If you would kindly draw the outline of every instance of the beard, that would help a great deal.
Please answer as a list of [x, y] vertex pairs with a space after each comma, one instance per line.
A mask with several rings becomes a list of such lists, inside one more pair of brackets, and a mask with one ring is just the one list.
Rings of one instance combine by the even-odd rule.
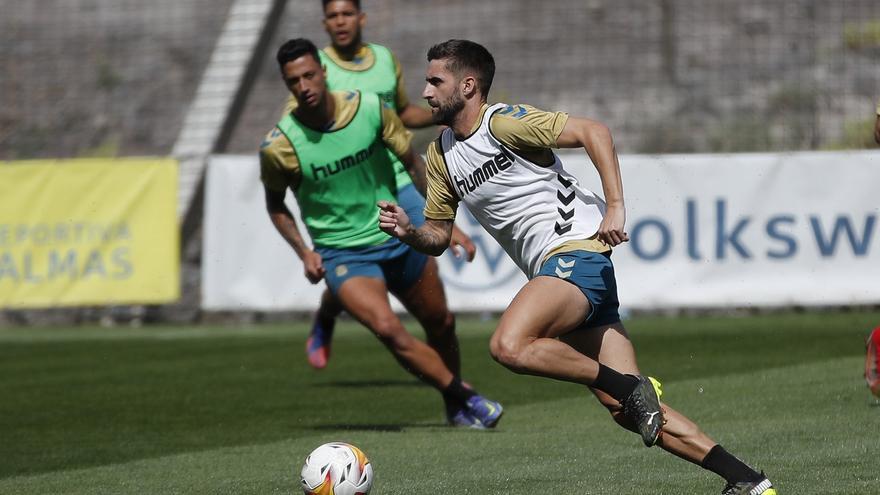
[[349, 40], [349, 42], [345, 45], [338, 44], [335, 42], [333, 42], [335, 48], [345, 53], [351, 52], [352, 57], [356, 49], [356, 48], [361, 46], [362, 36], [359, 29]]
[[433, 115], [433, 120], [435, 124], [451, 126], [456, 116], [465, 107], [465, 99], [455, 92], [448, 101], [440, 103]]

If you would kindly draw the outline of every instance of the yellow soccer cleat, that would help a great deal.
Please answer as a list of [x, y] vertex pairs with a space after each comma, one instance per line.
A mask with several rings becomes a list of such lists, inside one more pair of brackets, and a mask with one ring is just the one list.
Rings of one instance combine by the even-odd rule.
[[662, 387], [661, 382], [653, 377], [648, 376], [648, 378], [651, 382], [657, 395], [658, 399], [662, 399]]
[[653, 378], [635, 374], [638, 383], [635, 389], [623, 403], [623, 414], [634, 422], [641, 436], [644, 443], [647, 447], [653, 446], [659, 438], [664, 421], [664, 416], [659, 403], [659, 398], [662, 393], [659, 382]]

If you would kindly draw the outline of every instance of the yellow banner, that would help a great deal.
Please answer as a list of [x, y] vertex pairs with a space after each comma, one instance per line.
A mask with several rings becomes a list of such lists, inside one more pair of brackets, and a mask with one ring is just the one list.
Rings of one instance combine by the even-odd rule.
[[61, 306], [164, 303], [176, 300], [180, 292], [179, 233], [176, 215], [177, 187], [177, 161], [165, 159], [79, 159], [58, 161], [28, 161], [0, 164], [0, 308], [41, 308]]

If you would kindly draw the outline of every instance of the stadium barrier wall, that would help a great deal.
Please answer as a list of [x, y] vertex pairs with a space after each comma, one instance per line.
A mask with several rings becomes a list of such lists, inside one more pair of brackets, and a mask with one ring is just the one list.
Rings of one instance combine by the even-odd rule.
[[[706, 155], [626, 155], [620, 157], [627, 208], [627, 228], [631, 241], [613, 251], [623, 309], [814, 305], [877, 304], [880, 300], [880, 151]], [[210, 310], [314, 310], [323, 285], [313, 286], [306, 281], [298, 258], [275, 231], [265, 211], [257, 155], [251, 156], [215, 156], [210, 160], [207, 179], [203, 257], [203, 308]], [[502, 250], [462, 208], [456, 221], [478, 244], [477, 260], [468, 264], [446, 253], [439, 260], [451, 308], [461, 311], [502, 311], [526, 280]], [[584, 153], [565, 152], [562, 156], [566, 166], [586, 187], [601, 193], [597, 174]], [[298, 215], [295, 202], [288, 193], [288, 206]]]
[[177, 300], [180, 294], [179, 255], [179, 231], [176, 217], [177, 161], [164, 159], [80, 159], [76, 160], [9, 162], [0, 166], [0, 308], [43, 308], [63, 306], [167, 303]]

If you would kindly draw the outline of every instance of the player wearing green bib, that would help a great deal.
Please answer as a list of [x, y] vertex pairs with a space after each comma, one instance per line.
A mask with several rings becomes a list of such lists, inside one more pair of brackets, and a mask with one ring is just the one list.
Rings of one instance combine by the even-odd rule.
[[277, 126], [296, 151], [300, 164], [300, 178], [296, 194], [304, 222], [315, 245], [324, 248], [352, 249], [385, 244], [389, 237], [369, 223], [379, 216], [359, 207], [364, 204], [364, 196], [369, 192], [373, 193], [369, 200], [382, 198], [393, 201], [396, 191], [394, 177], [387, 149], [376, 138], [376, 130], [382, 128], [382, 107], [377, 95], [370, 93], [361, 94], [349, 91], [342, 96], [348, 101], [357, 101], [358, 107], [347, 125], [331, 131], [315, 130], [301, 124], [293, 114], [286, 115]]
[[[323, 23], [332, 43], [319, 52], [320, 61], [326, 70], [328, 87], [333, 90], [357, 90], [379, 94], [384, 105], [395, 110], [406, 128], [423, 128], [433, 125], [429, 109], [410, 103], [406, 93], [399, 62], [389, 49], [380, 45], [363, 42], [362, 31], [367, 15], [361, 11], [359, 0], [322, 0], [324, 15]], [[330, 354], [332, 336], [336, 317], [342, 312], [342, 307], [329, 291], [324, 291], [306, 346], [307, 361], [317, 370], [326, 367]], [[416, 224], [423, 222], [424, 198], [413, 185], [406, 170], [394, 154], [388, 153], [394, 167], [397, 186], [396, 202], [407, 211]], [[454, 228], [450, 244], [456, 256], [465, 255], [468, 261], [473, 260], [476, 249], [470, 238], [458, 229]], [[290, 96], [284, 115], [288, 114], [296, 108], [296, 99]]]
[[[501, 405], [486, 399], [462, 383], [454, 317], [448, 308], [435, 261], [378, 229], [377, 201], [395, 201], [397, 185], [389, 151], [399, 159], [422, 192], [426, 185], [424, 163], [410, 147], [411, 136], [393, 110], [382, 104], [379, 95], [354, 91], [329, 91], [316, 47], [306, 39], [289, 40], [278, 51], [277, 58], [285, 83], [298, 102], [296, 109], [283, 117], [262, 143], [260, 153], [261, 178], [265, 192], [268, 213], [277, 230], [302, 260], [306, 277], [314, 284], [323, 279], [345, 310], [371, 330], [406, 369], [442, 393], [449, 424], [477, 428], [493, 428], [501, 417]], [[426, 330], [427, 344], [410, 335], [390, 307], [388, 293], [397, 297]], [[293, 192], [314, 248], [308, 247], [284, 201], [287, 188]]]

